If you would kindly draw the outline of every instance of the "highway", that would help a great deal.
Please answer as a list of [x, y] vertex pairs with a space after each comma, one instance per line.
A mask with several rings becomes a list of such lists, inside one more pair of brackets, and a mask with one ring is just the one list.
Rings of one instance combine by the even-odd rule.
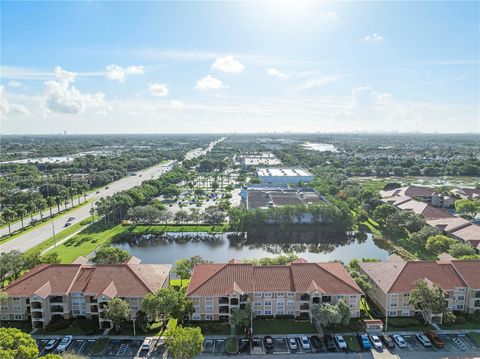
[[[175, 161], [157, 165], [137, 172], [135, 176], [128, 176], [111, 183], [98, 191], [100, 193], [93, 192], [86, 197], [87, 200], [92, 199], [90, 203], [82, 207], [77, 208], [66, 214], [60, 215], [53, 219], [53, 228], [51, 222], [42, 224], [7, 242], [0, 245], [0, 253], [15, 250], [19, 250], [24, 252], [38, 245], [53, 236], [53, 229], [57, 234], [66, 228], [65, 225], [70, 217], [74, 217], [74, 220], [70, 221], [72, 225], [81, 221], [91, 216], [90, 211], [98, 199], [110, 196], [118, 192], [131, 188], [140, 184], [144, 181], [158, 177], [171, 169]], [[187, 153], [185, 158], [189, 159], [204, 155], [212, 149], [218, 142], [223, 141], [224, 137], [213, 142], [205, 149], [195, 149]], [[19, 225], [15, 222], [12, 226], [12, 232], [15, 226]], [[2, 228], [2, 235], [6, 229], [8, 232], [8, 228]], [[38, 213], [34, 218], [40, 218]], [[48, 210], [43, 213], [48, 213]]]

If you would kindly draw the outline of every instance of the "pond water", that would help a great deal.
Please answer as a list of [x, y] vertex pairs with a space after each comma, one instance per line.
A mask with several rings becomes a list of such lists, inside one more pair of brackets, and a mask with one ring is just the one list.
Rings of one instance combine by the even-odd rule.
[[330, 152], [335, 152], [337, 151], [336, 147], [332, 144], [322, 143], [313, 143], [307, 142], [302, 145], [302, 146], [308, 149], [321, 152], [332, 151]]
[[223, 263], [234, 258], [239, 260], [266, 257], [272, 257], [282, 254], [293, 253], [312, 262], [321, 262], [339, 260], [347, 263], [354, 258], [377, 258], [383, 261], [390, 253], [376, 246], [372, 239], [372, 234], [359, 233], [348, 235], [314, 232], [288, 232], [248, 233], [245, 237], [235, 233], [228, 233], [213, 235], [206, 233], [166, 233], [162, 236], [149, 235], [137, 236], [111, 245], [127, 250], [131, 254], [141, 259], [143, 263], [173, 263], [179, 259], [199, 255], [207, 260]]

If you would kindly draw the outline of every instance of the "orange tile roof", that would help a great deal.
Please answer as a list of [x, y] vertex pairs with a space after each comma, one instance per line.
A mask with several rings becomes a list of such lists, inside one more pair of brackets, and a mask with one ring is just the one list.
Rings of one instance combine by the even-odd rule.
[[117, 295], [122, 297], [137, 296], [142, 296], [160, 289], [168, 278], [171, 265], [130, 264], [95, 265], [73, 264], [51, 264], [49, 265], [39, 265], [20, 278], [10, 284], [6, 289], [9, 296], [30, 296], [36, 292], [46, 295], [47, 289], [51, 295], [66, 295], [72, 292], [82, 292], [88, 295], [98, 296], [107, 290], [111, 295], [114, 287]]
[[[480, 279], [476, 279], [475, 274], [480, 273], [480, 260], [464, 261], [449, 261], [442, 260], [438, 261], [423, 261], [395, 262], [364, 262], [359, 264], [363, 271], [386, 293], [402, 293], [409, 292], [417, 279], [426, 279], [438, 285], [445, 290], [450, 290], [456, 287], [467, 287], [469, 282], [479, 284]], [[466, 274], [460, 275], [462, 270]], [[467, 264], [462, 262], [472, 262]]]
[[452, 264], [462, 278], [471, 288], [476, 289], [480, 289], [480, 260], [453, 260]]
[[248, 264], [241, 264], [231, 261], [225, 264], [198, 264], [194, 269], [187, 292], [191, 296], [221, 296], [231, 294], [235, 286], [242, 289], [242, 293], [250, 293], [255, 291], [266, 292], [276, 292], [297, 291], [308, 292], [313, 288], [329, 294], [362, 294], [362, 291], [339, 262], [325, 263], [309, 263], [305, 261], [296, 261], [288, 265], [259, 266]]

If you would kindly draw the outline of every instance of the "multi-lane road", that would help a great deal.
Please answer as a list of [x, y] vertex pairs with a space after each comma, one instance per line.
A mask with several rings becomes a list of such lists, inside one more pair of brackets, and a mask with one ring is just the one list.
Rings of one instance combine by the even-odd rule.
[[[19, 250], [23, 252], [38, 245], [53, 236], [53, 230], [57, 234], [66, 228], [65, 225], [70, 217], [75, 217], [70, 223], [73, 225], [91, 216], [90, 211], [95, 202], [102, 198], [110, 196], [116, 193], [138, 185], [145, 180], [149, 180], [158, 177], [172, 168], [174, 161], [170, 162], [158, 165], [136, 172], [136, 176], [128, 176], [112, 183], [96, 192], [90, 194], [85, 198], [92, 201], [87, 205], [74, 209], [68, 213], [55, 217], [53, 221], [37, 225], [36, 227], [15, 238], [0, 245], [0, 252], [8, 252], [12, 250]], [[185, 158], [189, 159], [204, 155], [208, 152], [219, 142], [225, 140], [222, 138], [213, 142], [205, 149], [198, 148], [191, 151], [186, 154]], [[21, 227], [17, 222], [12, 225], [12, 231]], [[2, 228], [2, 236], [5, 230], [9, 228]], [[48, 215], [48, 209], [44, 214]], [[39, 214], [34, 217], [39, 218]]]

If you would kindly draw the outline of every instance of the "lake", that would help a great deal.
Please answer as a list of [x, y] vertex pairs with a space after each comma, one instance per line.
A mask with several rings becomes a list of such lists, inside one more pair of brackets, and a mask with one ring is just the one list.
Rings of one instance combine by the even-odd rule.
[[313, 143], [307, 142], [302, 145], [302, 146], [306, 148], [311, 150], [320, 152], [324, 152], [328, 151], [335, 152], [337, 151], [336, 147], [332, 144], [322, 143]]
[[388, 252], [376, 246], [372, 239], [372, 234], [338, 235], [315, 232], [278, 232], [264, 233], [249, 233], [246, 238], [234, 233], [226, 233], [213, 236], [206, 233], [167, 233], [163, 236], [146, 235], [134, 237], [124, 241], [113, 243], [113, 246], [127, 250], [130, 254], [141, 259], [143, 263], [173, 263], [179, 259], [199, 255], [207, 260], [223, 263], [231, 259], [249, 259], [265, 257], [272, 257], [282, 254], [293, 253], [312, 262], [323, 262], [337, 260], [347, 263], [354, 258], [376, 258], [382, 260], [389, 256]]

